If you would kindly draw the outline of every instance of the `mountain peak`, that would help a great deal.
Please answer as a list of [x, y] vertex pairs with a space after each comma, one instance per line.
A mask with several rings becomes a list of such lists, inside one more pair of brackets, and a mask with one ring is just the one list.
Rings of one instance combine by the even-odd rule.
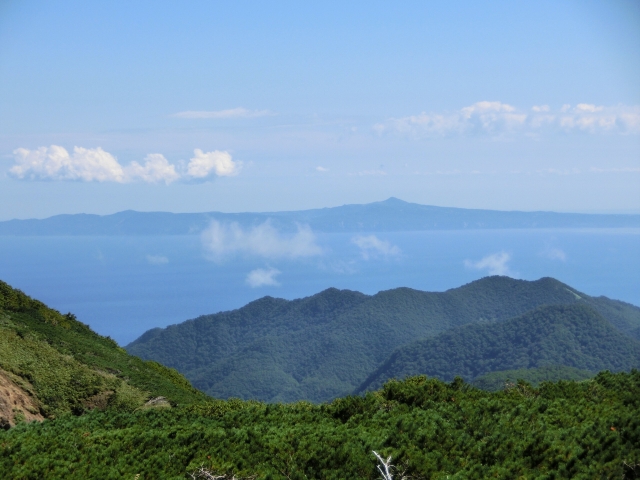
[[389, 198], [379, 203], [394, 205], [406, 204], [410, 203], [395, 197], [389, 197]]

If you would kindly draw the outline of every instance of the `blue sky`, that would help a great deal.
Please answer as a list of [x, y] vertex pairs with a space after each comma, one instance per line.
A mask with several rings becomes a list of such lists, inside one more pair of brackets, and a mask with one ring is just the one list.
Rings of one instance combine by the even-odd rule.
[[418, 203], [473, 208], [640, 213], [640, 4], [636, 1], [247, 2], [79, 2], [53, 1], [7, 1], [0, 3], [0, 219], [42, 217], [62, 213], [110, 213], [126, 209], [177, 211], [257, 211], [311, 208], [380, 200], [393, 196]]

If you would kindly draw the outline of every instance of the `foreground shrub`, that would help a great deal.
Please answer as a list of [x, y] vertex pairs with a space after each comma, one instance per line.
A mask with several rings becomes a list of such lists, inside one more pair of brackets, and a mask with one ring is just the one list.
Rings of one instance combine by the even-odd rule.
[[214, 401], [189, 407], [147, 409], [134, 412], [92, 412], [79, 417], [69, 415], [37, 424], [20, 425], [0, 434], [0, 470], [5, 478], [94, 478], [183, 479], [200, 468], [228, 478], [307, 479], [381, 478], [372, 450], [385, 459], [391, 456], [398, 473], [413, 479], [478, 478], [635, 478], [640, 470], [640, 373], [600, 373], [592, 381], [544, 383], [537, 389], [523, 382], [496, 393], [480, 391], [457, 379], [449, 384], [424, 377], [388, 382], [382, 390], [359, 397], [346, 397], [321, 406], [302, 402], [291, 404], [268, 404], [238, 400]]

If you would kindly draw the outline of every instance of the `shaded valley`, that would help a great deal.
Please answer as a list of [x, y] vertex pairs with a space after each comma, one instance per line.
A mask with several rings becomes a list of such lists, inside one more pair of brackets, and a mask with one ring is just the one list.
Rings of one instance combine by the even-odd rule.
[[593, 372], [602, 370], [623, 371], [640, 367], [640, 343], [617, 330], [604, 317], [588, 306], [580, 304], [544, 306], [513, 319], [489, 325], [472, 324], [445, 332], [437, 336], [402, 346], [358, 388], [357, 392], [380, 388], [387, 380], [422, 374], [450, 381], [457, 375], [469, 380], [491, 372], [560, 365]]

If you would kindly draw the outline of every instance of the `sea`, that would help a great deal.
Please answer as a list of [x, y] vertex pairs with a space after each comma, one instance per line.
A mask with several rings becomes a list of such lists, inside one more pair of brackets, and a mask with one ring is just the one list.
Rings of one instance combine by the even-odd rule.
[[465, 230], [447, 231], [339, 233], [315, 233], [315, 250], [298, 254], [294, 252], [244, 249], [213, 258], [202, 236], [0, 236], [0, 279], [63, 313], [71, 312], [100, 334], [109, 336], [124, 346], [149, 329], [178, 323], [206, 314], [235, 309], [264, 296], [294, 299], [312, 295], [331, 287], [373, 294], [402, 286], [427, 291], [445, 291], [489, 275], [503, 275], [526, 280], [553, 277], [589, 295], [602, 295], [640, 306], [640, 229], [520, 230]]

